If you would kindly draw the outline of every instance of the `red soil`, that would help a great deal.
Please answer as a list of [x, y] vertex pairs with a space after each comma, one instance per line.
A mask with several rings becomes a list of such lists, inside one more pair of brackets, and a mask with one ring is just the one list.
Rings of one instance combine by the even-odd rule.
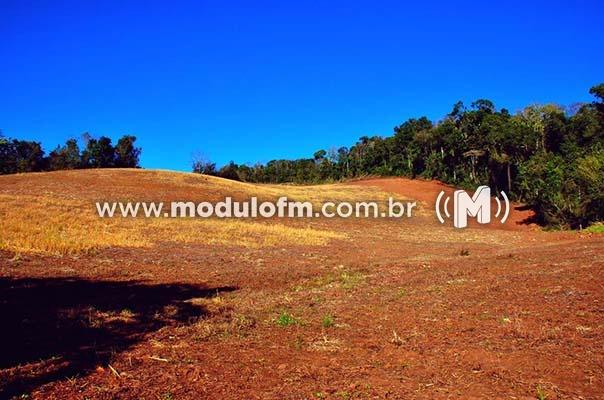
[[[347, 232], [351, 238], [322, 247], [293, 246], [257, 249], [164, 242], [151, 249], [112, 249], [80, 257], [20, 256], [0, 251], [0, 314], [5, 320], [0, 339], [0, 398], [27, 393], [34, 399], [372, 399], [499, 398], [534, 399], [541, 393], [549, 399], [604, 399], [604, 261], [604, 235], [580, 235], [576, 233], [547, 233], [536, 230], [469, 229], [462, 233], [437, 225], [432, 217], [419, 217], [406, 221], [341, 220], [313, 221], [315, 226]], [[436, 182], [380, 179], [354, 183], [376, 186], [429, 203], [443, 186]], [[292, 315], [296, 322], [288, 325], [284, 312]]]
[[[430, 181], [418, 179], [398, 178], [374, 178], [352, 182], [353, 184], [361, 186], [370, 186], [378, 188], [381, 190], [397, 194], [407, 198], [414, 199], [423, 202], [432, 212], [437, 197], [442, 190], [450, 197], [457, 188], [451, 186], [435, 180]], [[529, 209], [524, 209], [521, 204], [512, 203], [509, 216], [504, 225], [494, 223], [484, 226], [476, 224], [470, 224], [474, 227], [482, 227], [490, 229], [501, 229], [514, 230], [532, 229], [537, 228], [531, 221], [535, 214]]]

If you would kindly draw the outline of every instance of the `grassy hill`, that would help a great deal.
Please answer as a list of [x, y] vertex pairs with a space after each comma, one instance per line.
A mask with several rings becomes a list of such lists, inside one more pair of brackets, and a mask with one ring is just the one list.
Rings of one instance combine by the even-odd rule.
[[299, 226], [287, 226], [281, 223], [268, 224], [257, 221], [230, 220], [144, 219], [100, 219], [96, 213], [95, 201], [143, 201], [154, 202], [178, 200], [199, 202], [204, 201], [218, 202], [229, 196], [243, 200], [253, 196], [268, 200], [275, 200], [280, 196], [316, 202], [326, 198], [335, 201], [360, 199], [368, 195], [375, 197], [373, 191], [349, 185], [324, 185], [319, 188], [290, 186], [252, 185], [209, 176], [163, 171], [105, 169], [101, 170], [82, 170], [0, 176], [0, 210], [5, 228], [0, 235], [0, 248], [18, 252], [37, 252], [55, 254], [76, 254], [111, 247], [149, 247], [161, 240], [206, 244], [212, 243], [247, 246], [268, 246], [278, 244], [325, 244], [331, 239], [345, 238], [345, 234]]

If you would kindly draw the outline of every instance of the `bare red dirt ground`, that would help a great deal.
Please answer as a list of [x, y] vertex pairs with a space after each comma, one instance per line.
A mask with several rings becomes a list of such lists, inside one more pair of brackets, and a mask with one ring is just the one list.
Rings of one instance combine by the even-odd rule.
[[[407, 220], [340, 219], [286, 222], [345, 232], [349, 238], [320, 246], [289, 245], [254, 248], [164, 241], [147, 248], [112, 247], [88, 254], [61, 256], [0, 251], [0, 312], [4, 325], [0, 335], [0, 397], [46, 399], [433, 399], [437, 398], [604, 399], [604, 235], [589, 235], [572, 232], [547, 232], [517, 224], [526, 214], [515, 214], [504, 229], [468, 229], [461, 232], [438, 224], [430, 211]], [[109, 199], [112, 195], [147, 200], [162, 192], [194, 199], [212, 196], [207, 192], [149, 183], [124, 170], [109, 177], [83, 173], [0, 177], [0, 193], [25, 195], [58, 190], [67, 196]], [[354, 182], [425, 202], [427, 212], [442, 184], [394, 178]], [[51, 189], [60, 181], [62, 189]]]
[[[398, 194], [422, 202], [427, 207], [432, 209], [439, 192], [444, 191], [449, 197], [457, 188], [451, 186], [438, 181], [430, 181], [418, 179], [394, 178], [372, 178], [352, 182], [352, 184], [367, 187], [375, 187], [388, 192]], [[495, 224], [495, 228], [510, 230], [522, 230], [536, 228], [535, 224], [531, 222], [534, 215], [532, 211], [518, 204], [512, 204], [509, 216], [503, 225], [499, 225]], [[479, 225], [470, 221], [472, 227], [479, 228], [492, 229], [493, 225]]]

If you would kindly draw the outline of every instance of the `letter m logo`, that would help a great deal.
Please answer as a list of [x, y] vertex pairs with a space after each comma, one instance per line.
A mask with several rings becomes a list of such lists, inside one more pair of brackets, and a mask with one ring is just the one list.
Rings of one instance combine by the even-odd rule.
[[454, 228], [463, 228], [467, 227], [468, 215], [472, 217], [477, 217], [478, 223], [483, 224], [489, 223], [491, 218], [490, 207], [490, 198], [491, 194], [489, 186], [479, 186], [473, 196], [474, 197], [470, 197], [465, 190], [456, 190], [454, 193]]

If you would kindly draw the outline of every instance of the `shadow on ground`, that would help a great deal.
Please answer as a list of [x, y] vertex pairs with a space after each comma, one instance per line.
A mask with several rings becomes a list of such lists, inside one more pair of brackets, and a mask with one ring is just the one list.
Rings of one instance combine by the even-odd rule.
[[514, 207], [515, 211], [520, 212], [533, 211], [530, 215], [523, 219], [515, 223], [518, 225], [529, 225], [536, 224], [534, 225], [544, 226], [544, 225], [543, 221], [540, 221], [537, 215], [533, 210], [533, 207], [528, 205], [519, 205]]
[[184, 284], [150, 285], [135, 281], [124, 282], [114, 281], [95, 281], [76, 279], [18, 279], [0, 278], [0, 314], [3, 326], [0, 332], [0, 399], [29, 392], [39, 386], [52, 381], [86, 373], [98, 366], [106, 366], [114, 354], [125, 350], [144, 338], [148, 334], [165, 326], [193, 322], [207, 313], [204, 308], [185, 301], [194, 298], [211, 297], [222, 292], [236, 290], [232, 287], [210, 288]]

